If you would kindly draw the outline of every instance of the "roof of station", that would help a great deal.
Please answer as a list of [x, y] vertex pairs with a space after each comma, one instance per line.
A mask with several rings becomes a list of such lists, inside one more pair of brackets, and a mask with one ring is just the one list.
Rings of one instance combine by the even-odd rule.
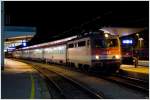
[[99, 30], [101, 30], [107, 33], [109, 33], [113, 35], [119, 35], [119, 37], [127, 36], [135, 33], [143, 31], [143, 30], [147, 28], [134, 28], [120, 27], [104, 27]]
[[19, 37], [28, 36], [34, 36], [36, 33], [36, 28], [34, 27], [27, 27], [13, 26], [5, 26], [4, 29], [4, 39]]

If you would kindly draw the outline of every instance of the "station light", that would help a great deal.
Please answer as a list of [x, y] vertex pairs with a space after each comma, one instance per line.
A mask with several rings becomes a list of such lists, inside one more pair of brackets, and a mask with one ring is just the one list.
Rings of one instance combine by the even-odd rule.
[[137, 39], [141, 41], [145, 39], [142, 38]]
[[4, 51], [5, 52], [7, 52], [6, 48]]
[[8, 47], [7, 49], [8, 51], [12, 51], [16, 48], [14, 47]]
[[23, 46], [27, 46], [25, 41], [23, 44], [22, 42]]
[[26, 42], [26, 40], [22, 40], [22, 42]]
[[136, 35], [139, 36], [138, 32]]

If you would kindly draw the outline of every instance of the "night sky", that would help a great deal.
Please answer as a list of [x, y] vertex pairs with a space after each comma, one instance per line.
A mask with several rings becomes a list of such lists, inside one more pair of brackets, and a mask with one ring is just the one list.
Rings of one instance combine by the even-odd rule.
[[120, 1], [106, 1], [108, 2], [100, 1], [94, 1], [96, 2], [87, 1], [81, 2], [73, 1], [67, 2], [69, 1], [43, 1], [45, 2], [39, 1], [34, 2], [20, 1], [22, 2], [16, 1], [6, 1], [4, 2], [5, 12], [5, 25], [8, 26], [32, 26], [37, 27], [37, 35], [31, 40], [30, 44], [34, 44], [39, 43], [61, 38], [83, 32], [84, 31], [89, 31], [93, 30], [98, 29], [104, 26], [119, 27], [148, 27], [149, 23], [149, 2], [147, 1], [124, 1], [126, 2]]

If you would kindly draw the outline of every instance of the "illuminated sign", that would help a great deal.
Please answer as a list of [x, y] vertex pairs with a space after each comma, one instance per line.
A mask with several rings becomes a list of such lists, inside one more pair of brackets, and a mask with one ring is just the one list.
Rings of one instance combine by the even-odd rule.
[[133, 41], [131, 40], [123, 40], [122, 43], [125, 44], [133, 44]]

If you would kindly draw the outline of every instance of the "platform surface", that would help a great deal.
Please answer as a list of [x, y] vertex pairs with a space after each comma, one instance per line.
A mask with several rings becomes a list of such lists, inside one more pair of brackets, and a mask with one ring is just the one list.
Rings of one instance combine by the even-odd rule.
[[45, 83], [42, 79], [38, 74], [36, 70], [35, 70], [29, 65], [21, 62], [8, 59], [5, 59], [5, 68], [3, 72], [2, 70], [1, 76], [2, 80], [1, 78], [1, 98], [4, 99], [32, 99], [39, 98], [37, 99], [44, 98], [49, 98], [49, 94], [46, 94], [49, 92], [44, 88], [46, 88], [46, 84]]
[[134, 65], [121, 65], [121, 69], [127, 71], [135, 72], [138, 73], [149, 74], [149, 67], [145, 66], [139, 66], [139, 64], [136, 68]]
[[119, 72], [120, 74], [128, 76], [134, 78], [142, 80], [149, 81], [149, 67], [147, 66], [142, 66], [138, 65], [136, 68], [134, 65], [123, 65], [125, 64], [121, 65]]

